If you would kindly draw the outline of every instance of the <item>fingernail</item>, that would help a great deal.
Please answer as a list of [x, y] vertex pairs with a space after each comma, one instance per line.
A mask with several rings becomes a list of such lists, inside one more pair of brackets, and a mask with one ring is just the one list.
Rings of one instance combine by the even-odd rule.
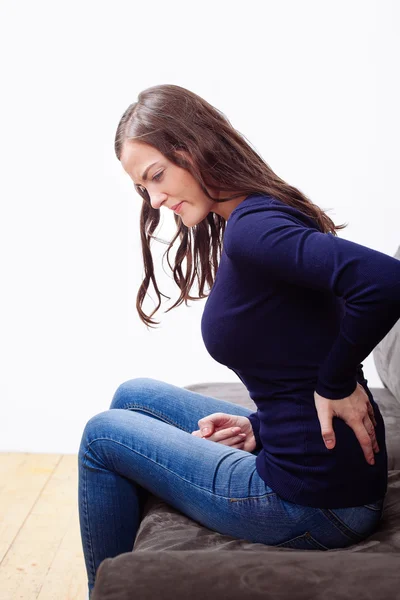
[[370, 458], [369, 464], [374, 465], [375, 464], [375, 460], [372, 458], [371, 460]]
[[204, 428], [200, 431], [204, 434], [207, 434], [209, 432], [209, 428]]

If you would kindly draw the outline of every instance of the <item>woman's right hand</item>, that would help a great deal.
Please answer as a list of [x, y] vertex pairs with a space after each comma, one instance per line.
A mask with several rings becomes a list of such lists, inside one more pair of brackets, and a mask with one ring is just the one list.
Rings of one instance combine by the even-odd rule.
[[353, 430], [359, 442], [364, 454], [366, 460], [369, 464], [373, 465], [375, 461], [373, 454], [379, 452], [379, 446], [376, 437], [375, 428], [377, 424], [372, 406], [367, 393], [363, 385], [358, 382], [356, 388], [352, 394], [342, 399], [328, 399], [321, 396], [315, 391], [314, 396], [315, 404], [321, 427], [321, 432], [325, 445], [329, 449], [335, 448], [336, 440], [333, 424], [333, 417], [337, 417], [343, 419]]
[[199, 430], [193, 431], [192, 435], [243, 450], [249, 452], [253, 452], [256, 447], [256, 442], [250, 420], [246, 417], [222, 413], [214, 413], [203, 418], [198, 421]]

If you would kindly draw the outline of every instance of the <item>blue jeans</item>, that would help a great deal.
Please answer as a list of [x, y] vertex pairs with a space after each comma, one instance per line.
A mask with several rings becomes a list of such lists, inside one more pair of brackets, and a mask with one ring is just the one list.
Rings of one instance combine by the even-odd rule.
[[350, 546], [366, 538], [376, 529], [383, 513], [383, 499], [375, 504], [341, 509], [320, 509], [294, 504], [279, 497], [257, 473], [255, 463], [258, 452], [251, 453], [191, 435], [198, 427], [198, 420], [214, 412], [246, 416], [253, 411], [244, 407], [149, 378], [136, 378], [121, 385], [116, 391], [109, 410], [99, 413], [89, 420], [84, 430], [79, 451], [79, 514], [82, 542], [90, 593], [94, 585], [96, 572], [103, 559], [132, 551], [146, 496], [151, 492], [192, 519], [210, 529], [232, 537], [275, 546], [309, 550], [325, 550]]

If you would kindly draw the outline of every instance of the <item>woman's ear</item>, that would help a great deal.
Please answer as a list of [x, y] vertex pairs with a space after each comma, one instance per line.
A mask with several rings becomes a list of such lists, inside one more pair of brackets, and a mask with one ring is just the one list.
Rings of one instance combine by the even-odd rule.
[[175, 154], [177, 154], [183, 158], [189, 163], [190, 163], [193, 168], [194, 164], [194, 163], [190, 154], [188, 151], [181, 149], [177, 149], [176, 151], [175, 149]]
[[[176, 149], [175, 152], [177, 154], [186, 160], [192, 167], [194, 170], [194, 162], [189, 152], [185, 150], [181, 149]], [[215, 199], [219, 199], [220, 195], [219, 191], [209, 186], [206, 187], [206, 188], [211, 197]]]

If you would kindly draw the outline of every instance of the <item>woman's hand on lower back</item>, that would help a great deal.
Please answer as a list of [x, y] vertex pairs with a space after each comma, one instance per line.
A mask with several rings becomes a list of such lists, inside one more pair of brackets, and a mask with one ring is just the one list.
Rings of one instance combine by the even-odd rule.
[[203, 418], [198, 421], [199, 430], [193, 431], [192, 435], [235, 448], [249, 452], [253, 452], [256, 447], [256, 442], [250, 420], [246, 417], [242, 416], [232, 415], [224, 413], [214, 413]]
[[346, 398], [334, 400], [325, 398], [314, 392], [315, 405], [320, 423], [322, 436], [326, 447], [330, 449], [334, 448], [336, 441], [332, 421], [335, 416], [344, 420], [353, 430], [360, 444], [367, 462], [374, 465], [374, 452], [379, 452], [379, 447], [376, 439], [375, 430], [376, 422], [372, 406], [365, 390], [361, 384], [357, 382], [357, 386], [354, 392]]

